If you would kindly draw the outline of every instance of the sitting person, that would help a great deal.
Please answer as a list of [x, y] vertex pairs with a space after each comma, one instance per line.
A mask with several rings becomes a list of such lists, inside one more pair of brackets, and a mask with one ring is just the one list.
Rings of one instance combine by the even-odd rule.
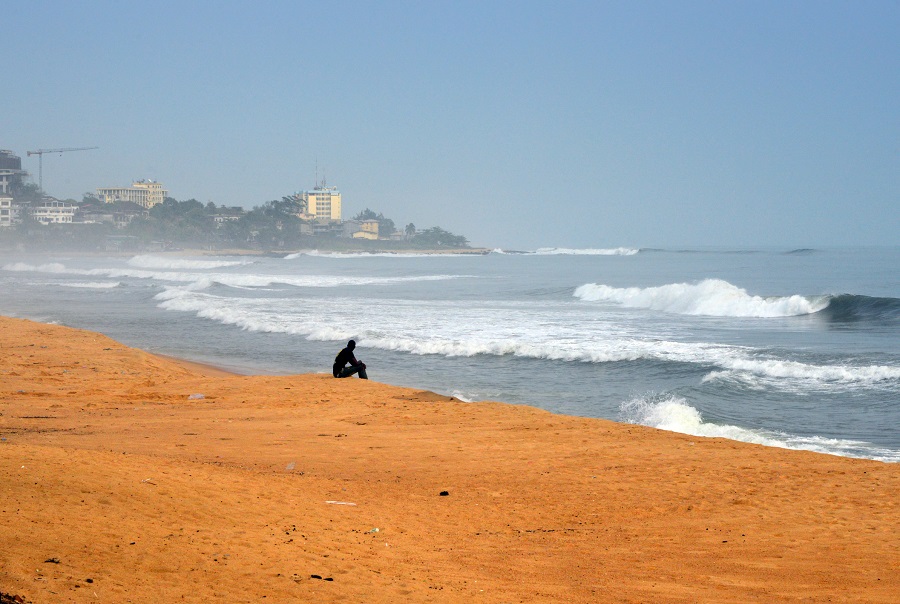
[[[350, 340], [346, 348], [342, 349], [336, 357], [333, 366], [333, 377], [338, 378], [351, 377], [354, 373], [358, 373], [360, 379], [367, 379], [366, 365], [355, 358], [353, 351], [356, 345], [354, 340]], [[350, 367], [346, 367], [349, 362]]]

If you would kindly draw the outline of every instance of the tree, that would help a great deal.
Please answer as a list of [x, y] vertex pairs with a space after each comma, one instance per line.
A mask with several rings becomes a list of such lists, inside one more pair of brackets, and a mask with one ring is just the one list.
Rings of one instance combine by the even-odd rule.
[[17, 202], [40, 202], [43, 197], [43, 194], [38, 185], [33, 183], [27, 183], [14, 188], [12, 195]]
[[416, 233], [416, 228], [414, 224], [413, 223], [409, 223], [405, 228], [405, 232], [406, 236], [408, 239], [414, 237]]
[[373, 220], [377, 220], [381, 215], [376, 213], [368, 208], [360, 212], [355, 216], [354, 215], [353, 220], [360, 221]]
[[468, 247], [468, 240], [463, 236], [455, 235], [439, 227], [432, 227], [416, 234], [412, 241], [421, 247], [450, 248], [464, 248]]

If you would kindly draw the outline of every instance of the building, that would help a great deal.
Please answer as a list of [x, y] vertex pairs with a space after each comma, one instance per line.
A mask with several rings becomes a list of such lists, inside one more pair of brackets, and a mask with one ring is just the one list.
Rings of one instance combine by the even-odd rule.
[[31, 214], [34, 219], [44, 225], [55, 224], [67, 224], [72, 223], [77, 207], [73, 204], [48, 197], [42, 200], [39, 204], [33, 206], [31, 210]]
[[221, 228], [226, 223], [239, 221], [245, 214], [244, 208], [238, 207], [233, 207], [227, 208], [223, 206], [212, 216], [213, 220], [217, 229]]
[[12, 225], [14, 217], [12, 203], [13, 205], [13, 198], [6, 195], [0, 195], [0, 227], [8, 227]]
[[359, 230], [353, 233], [352, 237], [357, 239], [378, 240], [379, 238], [379, 222], [376, 220], [366, 220], [360, 222]]
[[321, 186], [316, 186], [312, 191], [305, 191], [300, 195], [306, 207], [306, 213], [302, 218], [313, 219], [320, 222], [340, 222], [342, 218], [342, 201], [341, 194], [336, 187], [326, 187], [324, 181]]
[[22, 182], [22, 176], [26, 173], [21, 167], [21, 158], [8, 150], [0, 150], [0, 195], [7, 196]]
[[163, 189], [163, 185], [160, 182], [151, 180], [141, 180], [139, 181], [134, 181], [132, 187], [123, 187], [101, 188], [97, 188], [97, 195], [100, 200], [106, 203], [113, 203], [119, 201], [124, 201], [136, 203], [146, 209], [149, 209], [158, 204], [162, 203], [168, 195], [168, 190]]

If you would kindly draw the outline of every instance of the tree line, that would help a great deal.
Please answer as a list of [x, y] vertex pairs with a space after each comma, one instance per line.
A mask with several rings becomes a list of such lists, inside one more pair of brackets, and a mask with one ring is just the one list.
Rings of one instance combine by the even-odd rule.
[[[18, 225], [0, 230], [0, 243], [25, 249], [44, 248], [73, 248], [89, 250], [101, 250], [107, 247], [110, 236], [129, 238], [138, 246], [145, 247], [150, 245], [212, 249], [248, 249], [268, 251], [310, 248], [339, 249], [445, 249], [470, 247], [467, 238], [436, 227], [419, 230], [411, 223], [404, 227], [401, 240], [369, 241], [342, 237], [340, 225], [317, 229], [316, 234], [311, 233], [312, 224], [298, 217], [305, 209], [299, 196], [290, 196], [267, 202], [250, 210], [217, 206], [212, 201], [204, 204], [193, 198], [182, 202], [170, 197], [148, 210], [129, 202], [104, 203], [91, 193], [85, 194], [81, 202], [71, 201], [83, 216], [114, 215], [119, 226], [105, 222], [90, 224], [60, 224], [42, 225], [28, 215], [27, 206], [36, 204], [40, 197], [35, 193], [15, 199], [25, 208]], [[388, 238], [397, 230], [394, 221], [367, 208], [355, 216], [354, 220], [377, 220], [379, 237]]]

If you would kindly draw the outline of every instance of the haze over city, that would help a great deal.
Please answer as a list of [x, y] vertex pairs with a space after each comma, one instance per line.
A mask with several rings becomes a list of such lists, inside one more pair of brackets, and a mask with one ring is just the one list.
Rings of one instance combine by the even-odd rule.
[[467, 236], [474, 245], [514, 248], [649, 246], [841, 246], [898, 244], [900, 188], [900, 6], [894, 1], [860, 3], [571, 2], [565, 3], [328, 3], [270, 2], [224, 6], [191, 2], [144, 4], [40, 2], [22, 4], [4, 18], [4, 45], [13, 51], [5, 65], [0, 147], [15, 151], [36, 182], [39, 162], [25, 151], [42, 148], [96, 146], [98, 150], [44, 156], [44, 188], [51, 196], [80, 199], [83, 193], [147, 178], [162, 181], [172, 197], [248, 208], [314, 186], [317, 176], [342, 190], [346, 217], [366, 208], [421, 227], [438, 225]]

